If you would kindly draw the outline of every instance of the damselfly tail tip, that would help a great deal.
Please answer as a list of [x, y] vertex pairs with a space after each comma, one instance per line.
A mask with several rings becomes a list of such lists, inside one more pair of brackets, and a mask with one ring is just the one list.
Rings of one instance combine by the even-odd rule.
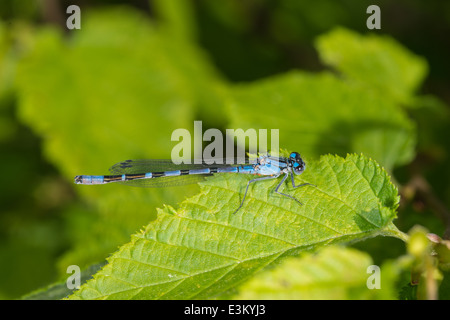
[[79, 176], [75, 176], [74, 181], [75, 184], [82, 184], [83, 182], [83, 176], [77, 175]]

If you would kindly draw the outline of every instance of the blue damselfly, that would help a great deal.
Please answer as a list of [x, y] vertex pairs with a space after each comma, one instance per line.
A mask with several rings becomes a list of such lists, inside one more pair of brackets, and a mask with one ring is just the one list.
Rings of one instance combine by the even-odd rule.
[[255, 178], [248, 181], [243, 198], [235, 213], [243, 206], [250, 184], [256, 182], [264, 180], [275, 179], [283, 175], [282, 179], [273, 192], [287, 197], [297, 202], [301, 205], [302, 203], [292, 196], [278, 191], [290, 174], [293, 188], [297, 188], [303, 186], [312, 184], [306, 183], [295, 185], [294, 179], [294, 175], [300, 175], [305, 170], [306, 166], [299, 153], [293, 152], [287, 157], [276, 157], [268, 155], [259, 156], [242, 164], [208, 164], [204, 162], [200, 164], [175, 164], [170, 160], [128, 160], [115, 164], [109, 170], [112, 175], [80, 175], [75, 177], [75, 184], [94, 185], [103, 184], [115, 182], [140, 187], [164, 187], [189, 184], [201, 181], [204, 177], [218, 173], [235, 173], [256, 175], [261, 177]]

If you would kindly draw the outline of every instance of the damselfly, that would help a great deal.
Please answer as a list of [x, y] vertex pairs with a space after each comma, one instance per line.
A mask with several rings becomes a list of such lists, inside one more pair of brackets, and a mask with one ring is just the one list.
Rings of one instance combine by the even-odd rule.
[[243, 206], [250, 184], [256, 182], [264, 180], [275, 179], [283, 175], [284, 176], [273, 192], [294, 200], [301, 205], [302, 203], [292, 196], [278, 191], [290, 174], [293, 189], [310, 184], [304, 183], [296, 186], [294, 180], [294, 175], [300, 175], [305, 170], [306, 166], [299, 153], [293, 152], [287, 157], [276, 157], [268, 155], [260, 156], [243, 164], [207, 164], [204, 162], [200, 164], [175, 164], [170, 160], [128, 160], [115, 164], [109, 170], [112, 175], [103, 175], [99, 176], [89, 175], [80, 175], [75, 177], [75, 184], [94, 185], [116, 182], [134, 186], [145, 187], [163, 187], [181, 185], [198, 182], [206, 176], [212, 175], [218, 173], [236, 173], [257, 175], [262, 177], [255, 178], [248, 181], [243, 198], [235, 213]]

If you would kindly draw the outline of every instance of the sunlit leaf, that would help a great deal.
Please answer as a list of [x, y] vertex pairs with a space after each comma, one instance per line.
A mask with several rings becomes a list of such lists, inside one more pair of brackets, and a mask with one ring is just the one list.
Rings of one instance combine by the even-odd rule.
[[240, 211], [233, 215], [240, 202], [248, 178], [242, 175], [223, 174], [209, 179], [201, 185], [201, 193], [183, 202], [178, 209], [166, 207], [158, 212], [158, 218], [147, 226], [143, 231], [133, 236], [131, 242], [124, 245], [108, 259], [109, 263], [70, 298], [87, 299], [194, 299], [210, 298], [222, 294], [252, 276], [255, 272], [288, 256], [317, 249], [330, 244], [358, 240], [377, 235], [387, 235], [404, 238], [391, 221], [395, 218], [399, 199], [396, 188], [390, 183], [388, 175], [377, 163], [362, 156], [350, 155], [345, 158], [325, 156], [308, 164], [308, 169], [297, 181], [315, 184], [292, 190], [287, 184], [283, 190], [302, 201], [302, 206], [291, 199], [272, 193], [278, 181], [257, 182], [252, 188], [244, 205]]

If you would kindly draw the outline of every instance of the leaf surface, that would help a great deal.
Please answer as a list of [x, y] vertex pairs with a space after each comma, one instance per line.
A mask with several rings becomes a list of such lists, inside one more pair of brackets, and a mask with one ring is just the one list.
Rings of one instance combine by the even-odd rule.
[[249, 177], [244, 175], [222, 174], [210, 178], [201, 185], [201, 193], [184, 201], [177, 210], [169, 206], [159, 210], [157, 219], [151, 223], [141, 232], [133, 236], [131, 242], [124, 245], [108, 259], [109, 263], [89, 281], [70, 297], [76, 299], [205, 299], [220, 296], [249, 278], [260, 269], [278, 262], [283, 258], [305, 251], [311, 251], [330, 244], [359, 240], [381, 234], [402, 238], [402, 233], [397, 230], [392, 221], [395, 217], [399, 199], [395, 186], [390, 182], [387, 173], [374, 161], [359, 155], [352, 154], [344, 158], [328, 155], [317, 161], [308, 162], [308, 169], [297, 179], [296, 184], [308, 182], [316, 185], [293, 189], [287, 184], [280, 189], [302, 201], [302, 206], [291, 199], [272, 193], [280, 180], [258, 182], [251, 187], [245, 203], [241, 210], [233, 214], [239, 204]]

